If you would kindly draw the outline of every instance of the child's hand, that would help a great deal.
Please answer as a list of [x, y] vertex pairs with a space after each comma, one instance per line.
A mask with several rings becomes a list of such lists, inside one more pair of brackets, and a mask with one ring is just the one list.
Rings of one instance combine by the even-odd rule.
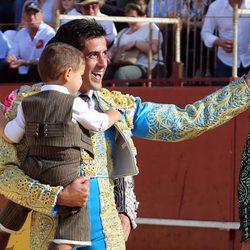
[[106, 111], [106, 115], [107, 113], [109, 117], [112, 118], [113, 122], [115, 123], [115, 122], [123, 120], [122, 119], [122, 117], [119, 111], [118, 111], [112, 107], [110, 109]]

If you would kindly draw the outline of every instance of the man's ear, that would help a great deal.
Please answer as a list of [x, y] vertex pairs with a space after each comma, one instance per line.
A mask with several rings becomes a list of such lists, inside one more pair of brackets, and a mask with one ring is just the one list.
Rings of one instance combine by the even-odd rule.
[[72, 71], [72, 67], [69, 67], [63, 71], [62, 74], [63, 79], [67, 82], [67, 80], [68, 82], [71, 76]]

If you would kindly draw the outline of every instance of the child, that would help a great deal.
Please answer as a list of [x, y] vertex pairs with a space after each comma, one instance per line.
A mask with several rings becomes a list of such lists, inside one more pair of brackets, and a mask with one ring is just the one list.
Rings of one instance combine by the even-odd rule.
[[[79, 176], [81, 162], [80, 149], [84, 149], [93, 156], [92, 145], [88, 130], [97, 131], [104, 131], [122, 118], [119, 112], [112, 108], [105, 113], [100, 113], [92, 109], [88, 109], [88, 104], [79, 97], [75, 97], [82, 84], [82, 76], [85, 68], [82, 52], [69, 45], [62, 43], [52, 43], [46, 47], [41, 56], [38, 65], [39, 71], [41, 78], [45, 84], [39, 93], [27, 97], [19, 104], [17, 116], [15, 119], [9, 122], [5, 121], [2, 112], [0, 118], [0, 135], [6, 140], [11, 143], [18, 143], [25, 133], [29, 148], [29, 153], [24, 162], [22, 168], [26, 174], [46, 184], [66, 186]], [[79, 208], [59, 207], [59, 224], [52, 244], [55, 248], [60, 250], [71, 249], [75, 246], [86, 246], [91, 245], [90, 238], [89, 220], [87, 208]], [[29, 210], [14, 203], [9, 201], [7, 206], [0, 212], [0, 229], [6, 233], [13, 233], [19, 230], [25, 221]]]
[[[61, 13], [65, 15], [82, 15], [81, 13], [76, 10], [75, 5], [75, 0], [60, 0], [60, 5]], [[69, 19], [61, 19], [60, 21], [60, 25], [61, 25], [71, 20]]]

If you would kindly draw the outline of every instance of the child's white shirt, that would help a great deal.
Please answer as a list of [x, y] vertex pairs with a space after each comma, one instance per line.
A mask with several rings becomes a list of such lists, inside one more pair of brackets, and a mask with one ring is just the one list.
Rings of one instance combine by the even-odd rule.
[[[93, 106], [84, 101], [80, 97], [76, 97], [73, 104], [72, 111], [72, 122], [78, 122], [85, 128], [92, 131], [105, 131], [108, 127], [109, 122], [109, 118], [107, 114], [96, 111]], [[12, 141], [16, 143], [20, 142], [23, 137], [25, 133], [26, 122], [25, 121], [22, 106], [22, 102], [18, 106], [16, 118], [8, 122], [5, 128], [4, 132], [7, 137]], [[47, 91], [52, 90], [60, 92], [66, 94], [70, 94], [67, 88], [63, 86], [55, 85], [45, 85], [41, 87], [41, 91]]]

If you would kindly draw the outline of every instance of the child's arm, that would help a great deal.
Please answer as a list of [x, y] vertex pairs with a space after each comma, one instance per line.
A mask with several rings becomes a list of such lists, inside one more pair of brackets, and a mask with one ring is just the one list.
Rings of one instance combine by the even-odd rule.
[[94, 109], [92, 109], [88, 107], [88, 103], [82, 100], [82, 99], [78, 97], [74, 100], [72, 117], [77, 121], [85, 128], [92, 131], [104, 131], [108, 129], [110, 127], [116, 122], [122, 119], [122, 118], [119, 112], [113, 108], [104, 113], [98, 111]]
[[122, 117], [119, 111], [115, 110], [112, 106], [110, 109], [105, 112], [108, 115], [109, 119], [108, 128], [112, 126], [114, 123], [122, 120]]
[[6, 125], [8, 122], [4, 115], [3, 111], [1, 109], [0, 112], [0, 136], [4, 138], [4, 140], [11, 144], [15, 142], [12, 141], [5, 135], [4, 130], [6, 126]]

